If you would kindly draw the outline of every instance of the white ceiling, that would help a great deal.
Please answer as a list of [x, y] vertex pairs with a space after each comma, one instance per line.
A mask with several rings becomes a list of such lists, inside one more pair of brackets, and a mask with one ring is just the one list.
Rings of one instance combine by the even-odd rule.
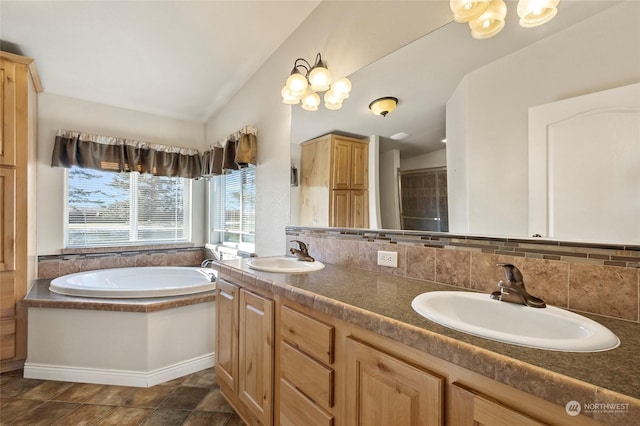
[[23, 55], [36, 58], [37, 67], [46, 92], [167, 116], [195, 121], [205, 121], [227, 102], [315, 8], [320, 1], [32, 1], [2, 1], [0, 5], [0, 37], [3, 51], [15, 46]]

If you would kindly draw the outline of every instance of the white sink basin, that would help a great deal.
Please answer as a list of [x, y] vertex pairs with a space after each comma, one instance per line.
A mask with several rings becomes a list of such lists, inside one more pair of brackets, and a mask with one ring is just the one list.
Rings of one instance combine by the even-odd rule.
[[534, 308], [491, 299], [488, 294], [457, 291], [435, 291], [418, 295], [412, 302], [412, 308], [421, 315], [441, 325], [467, 333], [489, 339], [526, 347], [567, 352], [596, 352], [610, 350], [620, 345], [618, 337], [605, 327], [590, 319], [566, 310], [550, 306], [543, 308]]
[[255, 270], [267, 272], [290, 273], [298, 273], [316, 271], [324, 268], [324, 264], [315, 260], [314, 262], [300, 261], [294, 257], [265, 257], [263, 258], [253, 258], [246, 263], [248, 267]]

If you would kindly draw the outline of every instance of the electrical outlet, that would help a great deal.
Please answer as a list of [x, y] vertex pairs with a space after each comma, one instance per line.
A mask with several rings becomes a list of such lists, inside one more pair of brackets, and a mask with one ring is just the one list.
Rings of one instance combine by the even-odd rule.
[[398, 264], [397, 252], [387, 251], [377, 251], [377, 265], [383, 266], [397, 268]]

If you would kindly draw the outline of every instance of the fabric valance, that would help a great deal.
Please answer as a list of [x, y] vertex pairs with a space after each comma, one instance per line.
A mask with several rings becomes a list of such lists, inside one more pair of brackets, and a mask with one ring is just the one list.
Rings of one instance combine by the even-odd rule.
[[257, 164], [257, 131], [254, 127], [246, 126], [237, 132], [228, 136], [226, 139], [218, 143], [210, 149], [204, 152], [202, 158], [202, 177], [206, 177], [215, 176], [231, 172], [235, 170]]
[[191, 178], [199, 178], [202, 173], [202, 160], [199, 151], [194, 149], [162, 145], [122, 138], [97, 135], [61, 129], [56, 134], [51, 166], [68, 168], [75, 166], [99, 170], [122, 172], [129, 172], [134, 171], [161, 176]]

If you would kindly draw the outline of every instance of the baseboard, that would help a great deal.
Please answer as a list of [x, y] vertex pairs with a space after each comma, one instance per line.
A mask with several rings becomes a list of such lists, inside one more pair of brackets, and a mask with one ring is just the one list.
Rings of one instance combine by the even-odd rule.
[[215, 366], [215, 354], [211, 353], [155, 370], [147, 371], [108, 370], [82, 367], [64, 366], [31, 363], [27, 360], [24, 365], [24, 377], [32, 379], [53, 380], [71, 382], [142, 387], [149, 387]]

